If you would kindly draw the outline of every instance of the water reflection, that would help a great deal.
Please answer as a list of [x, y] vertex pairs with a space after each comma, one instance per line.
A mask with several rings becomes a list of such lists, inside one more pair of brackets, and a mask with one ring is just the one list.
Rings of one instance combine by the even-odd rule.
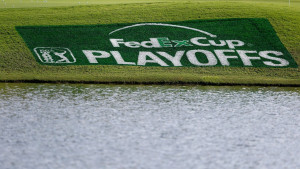
[[77, 168], [202, 168], [274, 168], [297, 168], [300, 164], [298, 159], [300, 146], [300, 88], [260, 87], [229, 87], [199, 86], [170, 86], [106, 85], [66, 84], [10, 84], [0, 83], [0, 151], [0, 164], [6, 168]]

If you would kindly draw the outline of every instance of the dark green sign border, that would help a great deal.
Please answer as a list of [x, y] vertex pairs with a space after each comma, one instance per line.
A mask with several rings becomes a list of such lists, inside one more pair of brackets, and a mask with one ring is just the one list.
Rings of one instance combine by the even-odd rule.
[[267, 19], [257, 18], [240, 18], [238, 19], [196, 20], [191, 21], [171, 22], [131, 23], [100, 25], [78, 25], [56, 26], [17, 26], [16, 29], [24, 40], [34, 56], [37, 62], [43, 65], [59, 66], [76, 65], [121, 65], [154, 66], [165, 66], [172, 67], [176, 66], [189, 67], [225, 66], [236, 67], [271, 67], [286, 68], [290, 67], [297, 68], [297, 64], [280, 40], [273, 28]]

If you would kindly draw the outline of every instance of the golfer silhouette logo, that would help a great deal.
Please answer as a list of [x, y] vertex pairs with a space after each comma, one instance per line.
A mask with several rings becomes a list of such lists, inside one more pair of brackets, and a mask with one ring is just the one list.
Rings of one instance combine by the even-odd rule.
[[76, 61], [76, 60], [72, 53], [68, 48], [50, 47], [36, 47], [38, 48], [34, 48], [34, 50], [38, 57], [42, 63], [53, 64], [66, 64], [75, 63]]
[[63, 51], [62, 53], [54, 51], [53, 53], [57, 56], [61, 57], [60, 58], [60, 60], [57, 60], [56, 63], [70, 63], [69, 59], [65, 56], [64, 56], [67, 52], [68, 51]]

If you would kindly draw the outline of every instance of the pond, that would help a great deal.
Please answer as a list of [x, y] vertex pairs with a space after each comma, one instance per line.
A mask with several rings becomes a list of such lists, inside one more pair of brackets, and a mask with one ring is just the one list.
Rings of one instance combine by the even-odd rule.
[[65, 168], [105, 168], [121, 169], [144, 168], [158, 169], [207, 168], [298, 168], [300, 164], [300, 88], [261, 87], [197, 86], [120, 85], [62, 84], [52, 84], [0, 83], [0, 164], [2, 169]]

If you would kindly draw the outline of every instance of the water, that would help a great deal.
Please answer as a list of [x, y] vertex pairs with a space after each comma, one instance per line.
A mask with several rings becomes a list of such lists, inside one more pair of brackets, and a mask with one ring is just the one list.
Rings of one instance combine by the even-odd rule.
[[118, 169], [193, 169], [206, 168], [210, 169], [227, 168], [273, 168], [288, 168], [293, 169], [300, 168], [300, 88], [228, 87], [194, 86], [146, 86], [63, 84], [0, 84], [0, 169], [34, 169], [38, 168], [61, 169], [107, 168]]

